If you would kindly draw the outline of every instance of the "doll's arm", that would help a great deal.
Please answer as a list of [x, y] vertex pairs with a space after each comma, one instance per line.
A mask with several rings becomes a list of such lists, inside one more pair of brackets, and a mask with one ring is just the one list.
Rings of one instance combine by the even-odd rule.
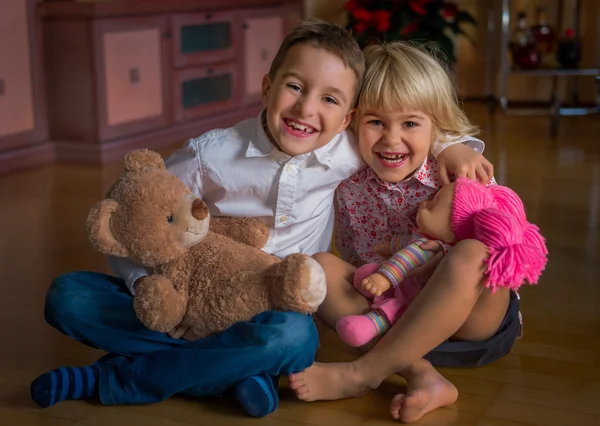
[[263, 222], [256, 218], [238, 217], [211, 217], [210, 221], [210, 231], [226, 236], [238, 242], [258, 248], [263, 248], [267, 242], [269, 237], [269, 229]]
[[421, 246], [428, 240], [420, 239], [408, 245], [404, 248], [397, 252], [388, 260], [381, 264], [378, 273], [386, 277], [390, 282], [393, 287], [398, 286], [407, 276], [411, 271], [424, 264], [432, 258], [436, 252], [431, 250], [424, 250]]
[[392, 253], [398, 252], [409, 245], [412, 241], [413, 235], [409, 233], [399, 234], [394, 236], [390, 242], [390, 248]]

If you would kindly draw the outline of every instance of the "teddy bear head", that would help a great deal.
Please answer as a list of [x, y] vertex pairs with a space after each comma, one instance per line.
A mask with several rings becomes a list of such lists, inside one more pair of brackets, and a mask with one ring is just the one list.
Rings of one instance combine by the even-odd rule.
[[167, 263], [178, 258], [194, 245], [202, 241], [208, 233], [210, 216], [206, 204], [192, 193], [182, 181], [167, 171], [163, 159], [158, 153], [146, 149], [132, 151], [125, 156], [125, 172], [108, 191], [106, 198], [95, 205], [89, 213], [87, 221], [88, 234], [93, 247], [103, 254], [119, 257], [127, 257], [147, 267], [153, 267]]

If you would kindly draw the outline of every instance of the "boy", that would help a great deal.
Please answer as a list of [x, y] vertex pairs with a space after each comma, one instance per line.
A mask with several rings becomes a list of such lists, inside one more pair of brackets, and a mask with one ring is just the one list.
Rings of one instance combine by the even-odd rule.
[[[344, 132], [351, 120], [364, 73], [364, 57], [354, 39], [342, 28], [324, 22], [308, 21], [292, 31], [282, 44], [262, 85], [264, 109], [258, 117], [240, 122], [232, 128], [214, 130], [190, 141], [167, 161], [167, 167], [206, 202], [213, 216], [249, 216], [262, 218], [270, 229], [270, 238], [264, 250], [279, 257], [296, 252], [311, 254], [329, 250], [333, 224], [333, 197], [336, 186], [363, 166], [351, 134]], [[47, 295], [45, 313], [46, 321], [60, 331], [90, 346], [102, 349], [111, 353], [90, 366], [82, 368], [60, 368], [42, 375], [31, 386], [32, 399], [43, 408], [64, 400], [97, 397], [104, 404], [134, 404], [158, 402], [178, 393], [196, 396], [218, 395], [231, 388], [243, 408], [252, 416], [265, 416], [278, 407], [277, 379], [279, 375], [302, 371], [313, 363], [318, 341], [317, 332], [311, 317], [295, 313], [266, 312], [247, 322], [236, 324], [226, 331], [195, 342], [188, 342], [146, 329], [136, 318], [132, 308], [132, 296], [136, 284], [147, 272], [124, 260], [111, 259], [111, 266], [118, 278], [97, 273], [77, 272], [57, 277]]]

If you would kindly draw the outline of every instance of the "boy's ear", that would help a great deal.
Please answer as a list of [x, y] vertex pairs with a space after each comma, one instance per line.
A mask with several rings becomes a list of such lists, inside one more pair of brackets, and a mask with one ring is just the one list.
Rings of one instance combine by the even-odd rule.
[[345, 117], [338, 130], [337, 133], [339, 133], [345, 130], [350, 124], [356, 113], [356, 109], [351, 109], [347, 114]]
[[262, 81], [262, 100], [263, 106], [267, 107], [268, 105], [268, 98], [271, 87], [271, 80], [269, 75], [265, 74]]

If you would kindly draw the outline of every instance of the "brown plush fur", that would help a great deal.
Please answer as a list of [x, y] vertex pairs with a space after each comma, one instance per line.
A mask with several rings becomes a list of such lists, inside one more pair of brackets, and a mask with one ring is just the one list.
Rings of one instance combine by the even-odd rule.
[[325, 296], [325, 274], [315, 261], [306, 255], [294, 254], [281, 260], [260, 250], [268, 240], [269, 230], [260, 220], [253, 218], [211, 218], [206, 205], [192, 194], [182, 182], [167, 171], [159, 154], [148, 150], [136, 150], [125, 157], [125, 172], [109, 191], [106, 199], [99, 202], [91, 211], [88, 218], [88, 231], [92, 245], [103, 254], [131, 258], [150, 270], [152, 274], [139, 280], [135, 288], [134, 309], [140, 321], [150, 329], [183, 337], [189, 340], [200, 338], [227, 328], [234, 323], [249, 320], [259, 313], [269, 310], [294, 311], [308, 314], [314, 312]]

